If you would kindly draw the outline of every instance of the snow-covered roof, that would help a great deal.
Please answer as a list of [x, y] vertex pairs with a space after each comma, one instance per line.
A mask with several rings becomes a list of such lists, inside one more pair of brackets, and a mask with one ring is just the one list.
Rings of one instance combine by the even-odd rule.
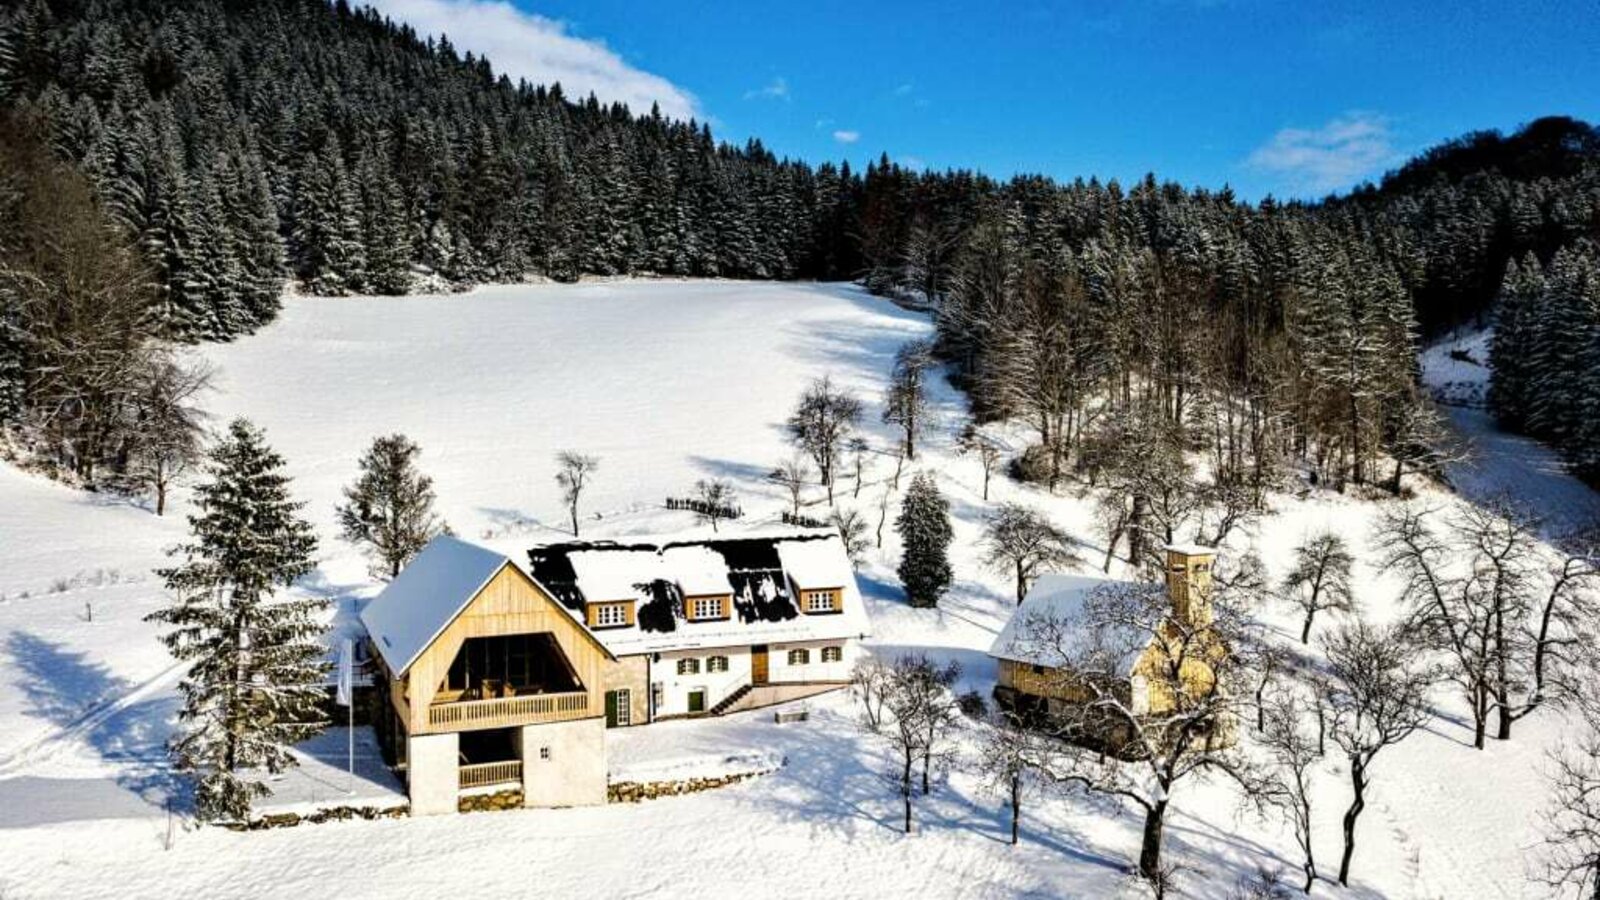
[[654, 549], [605, 548], [570, 552], [568, 556], [586, 601], [593, 602], [648, 599], [649, 594], [638, 587], [668, 577], [661, 563], [661, 556]]
[[1218, 552], [1216, 548], [1192, 542], [1190, 543], [1178, 543], [1170, 544], [1165, 547], [1167, 551], [1188, 556], [1197, 556], [1206, 555], [1215, 556]]
[[694, 545], [669, 547], [661, 552], [662, 565], [677, 583], [685, 596], [699, 596], [724, 595], [732, 593], [726, 559], [708, 546], [698, 544]]
[[378, 596], [368, 602], [360, 617], [388, 667], [397, 675], [406, 671], [415, 660], [500, 570], [511, 562], [507, 557], [448, 535], [434, 538]]
[[[586, 543], [537, 547], [530, 554], [536, 575], [548, 571], [550, 579], [560, 578], [564, 562], [570, 565], [575, 590], [558, 590], [572, 604], [634, 598], [639, 601], [633, 625], [595, 629], [591, 632], [608, 650], [617, 655], [770, 643], [858, 638], [868, 634], [871, 626], [842, 542], [833, 532], [789, 531], [684, 540], [628, 539], [628, 544]], [[836, 613], [802, 613], [791, 595], [789, 567], [791, 563], [817, 581], [800, 583], [843, 588], [842, 609]], [[689, 621], [658, 591], [661, 583], [674, 586], [679, 597], [733, 593], [733, 612], [727, 620]], [[551, 581], [553, 588], [562, 589], [566, 584]]]
[[[504, 555], [446, 534], [433, 539], [381, 593], [367, 603], [359, 618], [392, 673], [402, 674], [505, 566], [518, 567]], [[581, 619], [559, 602], [551, 603], [581, 628]], [[548, 595], [555, 596], [524, 570], [518, 569]]]
[[837, 537], [830, 540], [804, 541], [786, 541], [777, 544], [778, 554], [785, 572], [799, 589], [837, 588], [842, 587], [854, 580], [848, 557]]
[[1039, 577], [990, 648], [991, 657], [1051, 667], [1060, 667], [1069, 660], [1093, 655], [1096, 650], [1114, 650], [1117, 657], [1105, 661], [1112, 670], [1124, 674], [1130, 671], [1147, 644], [1146, 635], [1131, 628], [1120, 632], [1113, 627], [1102, 627], [1098, 634], [1089, 626], [1085, 608], [1098, 592], [1145, 586], [1131, 582], [1080, 575], [1049, 573]]

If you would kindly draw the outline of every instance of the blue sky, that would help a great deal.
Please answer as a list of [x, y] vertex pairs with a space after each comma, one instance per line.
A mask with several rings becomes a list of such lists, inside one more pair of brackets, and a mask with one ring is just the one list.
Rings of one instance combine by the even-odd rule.
[[654, 98], [669, 112], [706, 118], [724, 140], [759, 136], [775, 153], [814, 161], [847, 158], [858, 165], [883, 153], [910, 166], [976, 168], [1003, 178], [1019, 172], [1135, 179], [1148, 171], [1189, 184], [1232, 187], [1243, 196], [1316, 196], [1376, 176], [1417, 150], [1472, 129], [1514, 127], [1537, 116], [1560, 113], [1600, 121], [1600, 2], [1344, 3], [1319, 0], [1128, 0], [1124, 2], [932, 2], [674, 3], [656, 0], [373, 0], [380, 9], [427, 32], [447, 31], [458, 48], [485, 51], [500, 69], [640, 105]]

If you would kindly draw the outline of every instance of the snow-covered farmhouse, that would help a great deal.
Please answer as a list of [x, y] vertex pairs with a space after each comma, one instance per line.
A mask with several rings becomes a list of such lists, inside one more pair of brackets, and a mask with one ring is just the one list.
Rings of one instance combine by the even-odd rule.
[[844, 548], [836, 534], [793, 533], [706, 541], [560, 544], [533, 549], [531, 574], [500, 554], [447, 535], [433, 540], [360, 614], [371, 648], [378, 739], [390, 762], [404, 774], [414, 815], [455, 812], [463, 791], [520, 789], [526, 807], [602, 804], [606, 796], [605, 728], [643, 724], [664, 717], [716, 714], [809, 696], [845, 685], [868, 622]]
[[379, 708], [375, 723], [380, 742], [396, 768], [404, 771], [413, 814], [455, 812], [461, 791], [499, 785], [520, 786], [527, 806], [565, 806], [603, 803], [607, 794], [602, 685], [614, 658], [574, 616], [505, 556], [446, 535], [433, 540], [360, 614], [370, 638]]
[[844, 546], [834, 532], [786, 532], [708, 540], [563, 543], [530, 550], [531, 571], [575, 614], [581, 615], [594, 636], [618, 659], [607, 685], [606, 714], [611, 725], [639, 724], [661, 718], [733, 712], [808, 696], [845, 686], [869, 622]]
[[[1087, 682], [1093, 678], [1096, 690], [1113, 692], [1136, 715], [1157, 715], [1172, 710], [1176, 701], [1167, 687], [1173, 680], [1151, 679], [1157, 668], [1168, 661], [1167, 648], [1175, 622], [1209, 624], [1215, 549], [1194, 545], [1175, 545], [1165, 548], [1166, 593], [1172, 609], [1155, 633], [1128, 623], [1098, 622], [1090, 609], [1103, 593], [1141, 587], [1131, 582], [1085, 576], [1052, 573], [1040, 576], [988, 651], [999, 662], [995, 698], [1003, 707], [1026, 713], [1060, 714], [1067, 705], [1086, 702], [1091, 693]], [[1207, 689], [1215, 677], [1203, 653], [1184, 660], [1179, 670], [1181, 683]], [[1111, 747], [1121, 744], [1126, 736], [1105, 733], [1096, 737]], [[1232, 729], [1225, 724], [1225, 730], [1214, 735], [1213, 741], [1231, 740]], [[1084, 659], [1092, 661], [1094, 673], [1074, 670]]]

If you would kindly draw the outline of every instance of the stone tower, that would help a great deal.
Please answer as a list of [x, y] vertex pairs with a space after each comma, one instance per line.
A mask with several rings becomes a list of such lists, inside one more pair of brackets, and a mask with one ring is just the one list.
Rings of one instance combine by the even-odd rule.
[[1209, 624], [1212, 616], [1210, 601], [1213, 581], [1212, 571], [1217, 551], [1213, 548], [1192, 544], [1165, 547], [1167, 588], [1175, 619], [1199, 626]]

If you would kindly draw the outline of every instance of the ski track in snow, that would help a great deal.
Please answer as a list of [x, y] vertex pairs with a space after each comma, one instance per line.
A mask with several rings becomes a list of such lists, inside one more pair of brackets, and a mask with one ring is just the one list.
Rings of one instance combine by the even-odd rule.
[[[0, 466], [0, 838], [7, 846], [0, 896], [105, 898], [498, 895], [697, 897], [745, 894], [1030, 898], [1137, 896], [1125, 872], [1137, 850], [1139, 817], [1120, 804], [1075, 795], [1036, 799], [1024, 812], [1022, 845], [1006, 845], [1003, 803], [961, 764], [917, 808], [919, 832], [903, 836], [880, 745], [857, 732], [848, 696], [815, 699], [810, 722], [776, 727], [764, 711], [612, 732], [610, 768], [619, 776], [783, 759], [779, 771], [714, 793], [597, 808], [332, 824], [242, 835], [215, 828], [180, 831], [166, 852], [161, 742], [171, 729], [179, 671], [142, 618], [162, 600], [150, 571], [183, 533], [184, 491], [163, 520], [136, 504], [89, 496]], [[372, 436], [401, 430], [420, 442], [446, 518], [462, 536], [518, 556], [532, 537], [559, 533], [564, 519], [549, 458], [568, 447], [602, 456], [602, 467], [584, 504], [586, 537], [682, 530], [693, 518], [659, 509], [660, 500], [712, 475], [733, 480], [753, 520], [772, 518], [788, 502], [764, 475], [784, 455], [783, 417], [807, 379], [828, 374], [866, 400], [865, 431], [879, 445], [893, 438], [878, 421], [882, 384], [900, 342], [928, 333], [927, 319], [844, 286], [669, 282], [488, 288], [454, 297], [290, 299], [280, 321], [258, 335], [204, 350], [221, 367], [215, 424], [246, 414], [265, 427], [322, 537], [320, 566], [304, 589], [334, 599], [341, 623], [375, 590], [362, 559], [336, 538], [332, 509]], [[1318, 775], [1316, 836], [1324, 896], [1437, 898], [1531, 897], [1522, 857], [1538, 836], [1542, 751], [1561, 737], [1561, 718], [1543, 712], [1520, 723], [1517, 739], [1475, 752], [1462, 725], [1445, 717], [1378, 759], [1349, 890], [1334, 887], [1347, 774], [1334, 759]], [[893, 588], [898, 545], [890, 527], [860, 574], [878, 654], [921, 650], [963, 664], [961, 689], [989, 690], [996, 672], [984, 652], [1013, 609], [1008, 580], [982, 571], [975, 549], [985, 511], [977, 462], [953, 453], [965, 402], [943, 383], [935, 385], [934, 425], [916, 465], [938, 470], [954, 514], [956, 585], [939, 610], [909, 610]], [[1192, 781], [1176, 792], [1167, 853], [1192, 868], [1190, 894], [1218, 897], [1261, 862], [1299, 871], [1294, 843], [1282, 821], [1243, 815], [1227, 785]], [[1547, 448], [1497, 432], [1483, 412], [1458, 406], [1451, 417], [1480, 450], [1452, 479], [1471, 498], [1510, 490], [1551, 512], [1552, 528], [1600, 510], [1600, 498], [1560, 472]], [[1278, 575], [1294, 545], [1315, 529], [1334, 528], [1357, 548], [1360, 591], [1374, 617], [1392, 616], [1395, 584], [1368, 559], [1374, 504], [1319, 492], [1274, 498], [1275, 519], [1246, 540]], [[1060, 525], [1094, 543], [1091, 504], [995, 479], [992, 503], [1013, 499], [1045, 508]], [[1434, 347], [1422, 358], [1429, 383], [1458, 399], [1481, 396], [1482, 372]], [[40, 590], [99, 566], [144, 579], [99, 589]], [[877, 465], [854, 504], [874, 523], [887, 469]], [[1267, 608], [1267, 625], [1297, 636], [1293, 611]], [[1459, 719], [1460, 703], [1441, 690], [1440, 712]], [[1459, 502], [1424, 487], [1427, 503]], [[1027, 434], [1017, 428], [1002, 436], [1019, 448]]]

